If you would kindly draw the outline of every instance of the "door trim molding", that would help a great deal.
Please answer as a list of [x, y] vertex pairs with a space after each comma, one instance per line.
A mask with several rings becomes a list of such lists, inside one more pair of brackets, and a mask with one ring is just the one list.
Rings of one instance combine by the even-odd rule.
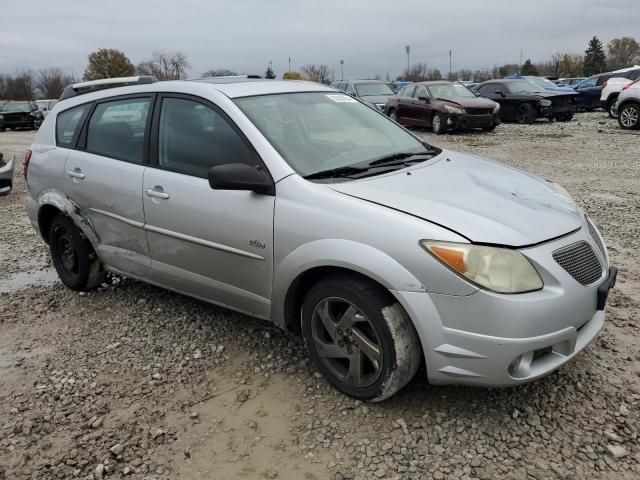
[[206, 240], [172, 231], [146, 224], [144, 227], [145, 230], [192, 243], [214, 249], [253, 259], [264, 261], [265, 257], [249, 252]]
[[144, 228], [144, 223], [129, 219], [110, 212], [109, 212], [94, 208], [90, 208], [89, 211], [114, 219], [120, 221], [128, 225], [138, 228]]

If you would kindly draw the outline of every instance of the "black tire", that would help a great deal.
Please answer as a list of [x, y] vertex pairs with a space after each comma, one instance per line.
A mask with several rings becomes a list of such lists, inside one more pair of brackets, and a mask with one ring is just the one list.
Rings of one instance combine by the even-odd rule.
[[482, 130], [486, 132], [490, 132], [494, 131], [497, 125], [494, 123], [491, 125], [486, 127], [482, 127]]
[[606, 107], [607, 114], [608, 114], [610, 118], [617, 118], [613, 111], [613, 107], [617, 99], [617, 97], [615, 98], [610, 98], [607, 100]]
[[75, 224], [67, 215], [59, 214], [51, 222], [48, 238], [50, 250], [54, 266], [63, 284], [72, 290], [81, 291], [92, 289], [100, 285], [104, 278], [104, 272], [98, 258], [89, 241]]
[[446, 134], [447, 130], [447, 117], [440, 113], [435, 113], [432, 117], [431, 122], [431, 126], [432, 132], [438, 135]]
[[516, 114], [516, 119], [517, 123], [522, 124], [531, 124], [535, 121], [536, 117], [536, 113], [534, 109], [531, 104], [527, 103], [522, 103], [517, 107]]
[[562, 122], [568, 122], [572, 120], [574, 116], [574, 113], [572, 112], [568, 112], [560, 114], [555, 118], [559, 121]]
[[632, 103], [627, 103], [618, 109], [618, 122], [621, 128], [627, 130], [636, 129], [640, 129], [640, 104]]
[[354, 275], [336, 275], [324, 279], [313, 286], [307, 294], [302, 307], [302, 331], [308, 353], [318, 368], [335, 388], [347, 395], [362, 400], [381, 401], [395, 394], [413, 378], [420, 364], [421, 352], [418, 336], [410, 319], [404, 310], [389, 293], [372, 282]]
[[398, 122], [395, 109], [390, 109], [388, 114], [391, 119], [396, 122]]

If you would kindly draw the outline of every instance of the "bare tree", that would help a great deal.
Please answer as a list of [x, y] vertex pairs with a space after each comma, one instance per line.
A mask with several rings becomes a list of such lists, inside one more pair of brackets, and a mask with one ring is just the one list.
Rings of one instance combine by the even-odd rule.
[[186, 72], [190, 67], [186, 54], [180, 51], [174, 52], [154, 51], [151, 58], [138, 64], [136, 70], [139, 75], [150, 75], [154, 76], [160, 80], [175, 80], [185, 78]]
[[329, 66], [325, 65], [320, 65], [311, 64], [300, 67], [307, 80], [313, 81], [318, 83], [329, 84], [331, 75]]
[[425, 81], [429, 79], [429, 72], [426, 63], [416, 63], [403, 73], [403, 80], [408, 81], [416, 82]]
[[640, 44], [633, 37], [623, 37], [621, 38], [615, 38], [610, 41], [607, 46], [607, 50], [608, 54], [607, 59], [607, 67], [610, 69], [618, 69], [632, 66], [636, 61], [640, 61]]
[[54, 99], [59, 97], [66, 86], [74, 82], [74, 78], [73, 75], [64, 73], [60, 68], [51, 68], [39, 70], [36, 82], [36, 86], [41, 96], [48, 99]]
[[236, 76], [237, 74], [236, 72], [228, 69], [212, 69], [202, 74], [203, 79], [204, 78], [217, 77], [232, 76]]
[[22, 70], [17, 72], [15, 76], [7, 75], [0, 76], [0, 99], [13, 100], [33, 100], [35, 97], [35, 86], [34, 75], [31, 70]]

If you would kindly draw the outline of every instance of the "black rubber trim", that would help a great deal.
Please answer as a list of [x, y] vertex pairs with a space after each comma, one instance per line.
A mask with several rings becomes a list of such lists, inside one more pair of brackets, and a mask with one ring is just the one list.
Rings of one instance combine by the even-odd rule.
[[615, 286], [618, 272], [618, 268], [614, 266], [611, 266], [607, 277], [603, 283], [598, 287], [597, 294], [597, 310], [604, 310], [608, 296], [610, 290]]

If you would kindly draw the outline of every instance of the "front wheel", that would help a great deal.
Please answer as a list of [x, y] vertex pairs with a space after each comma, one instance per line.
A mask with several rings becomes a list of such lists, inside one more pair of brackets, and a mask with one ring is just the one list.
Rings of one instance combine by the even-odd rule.
[[531, 105], [527, 103], [523, 103], [518, 106], [517, 111], [516, 119], [519, 124], [530, 124], [534, 122], [536, 114], [534, 109]]
[[446, 116], [440, 113], [435, 113], [432, 118], [431, 125], [433, 133], [440, 135], [446, 133], [447, 129], [447, 121]]
[[393, 121], [397, 122], [397, 118], [396, 111], [393, 109], [392, 108], [389, 112], [389, 116]]
[[568, 122], [572, 120], [574, 116], [574, 113], [572, 112], [565, 112], [567, 113], [563, 113], [557, 116], [556, 119], [561, 122]]
[[636, 129], [640, 128], [640, 105], [636, 104], [628, 104], [619, 109], [618, 116], [618, 121], [621, 128], [626, 129]]
[[418, 337], [411, 321], [404, 310], [387, 291], [365, 279], [349, 275], [337, 275], [321, 281], [312, 287], [304, 300], [302, 310], [302, 333], [310, 356], [319, 369], [333, 386], [343, 393], [361, 400], [381, 401], [393, 395], [411, 380], [419, 367], [421, 352]]
[[90, 289], [100, 285], [104, 277], [104, 272], [97, 256], [88, 240], [80, 230], [68, 216], [61, 214], [53, 219], [50, 226], [48, 240], [54, 266], [63, 284], [72, 290], [81, 291]]

